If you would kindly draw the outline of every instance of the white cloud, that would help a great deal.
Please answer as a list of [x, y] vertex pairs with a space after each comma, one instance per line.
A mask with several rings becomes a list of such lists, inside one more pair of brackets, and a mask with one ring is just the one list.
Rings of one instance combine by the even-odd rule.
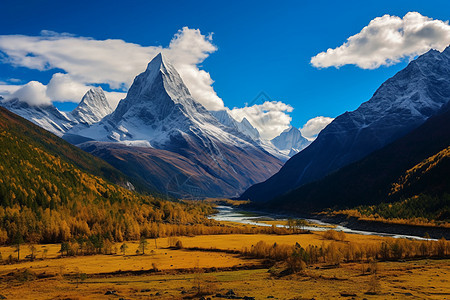
[[[46, 94], [52, 101], [67, 102], [79, 102], [88, 90], [92, 88], [92, 85], [86, 85], [81, 83], [74, 80], [67, 74], [55, 73], [47, 86]], [[104, 91], [106, 97], [108, 101], [113, 109], [117, 106], [118, 102], [126, 96], [126, 92], [112, 92]]]
[[8, 78], [8, 82], [13, 83], [17, 83], [15, 84], [20, 83], [22, 82], [22, 80], [15, 78]]
[[281, 132], [289, 127], [292, 119], [288, 114], [294, 110], [291, 106], [280, 101], [267, 101], [262, 104], [256, 104], [251, 106], [247, 106], [243, 108], [234, 108], [229, 111], [233, 118], [240, 122], [244, 117], [259, 131], [262, 138], [270, 140], [279, 135]]
[[[106, 84], [117, 91], [110, 92], [104, 91], [112, 107], [116, 107], [117, 103], [126, 96], [126, 91], [131, 84], [135, 76], [145, 70], [147, 63], [161, 51], [171, 61], [182, 77], [194, 98], [210, 110], [217, 110], [226, 109], [222, 100], [213, 89], [213, 81], [209, 73], [199, 68], [200, 64], [212, 53], [218, 50], [212, 42], [212, 34], [205, 36], [198, 30], [184, 27], [175, 34], [168, 47], [164, 48], [160, 46], [143, 46], [115, 39], [101, 40], [47, 31], [42, 31], [40, 36], [10, 35], [0, 36], [0, 50], [4, 53], [3, 62], [32, 69], [43, 70], [60, 69], [66, 73], [55, 73], [47, 86], [40, 85], [40, 100], [67, 101], [79, 102], [86, 91], [95, 84]], [[271, 139], [290, 126], [291, 118], [288, 113], [292, 111], [292, 107], [282, 102], [274, 101], [242, 108], [235, 108], [229, 112], [239, 121], [245, 117], [259, 130], [263, 138]]]
[[[2, 61], [10, 64], [39, 70], [62, 69], [68, 74], [57, 75], [52, 79], [54, 86], [50, 88], [49, 94], [61, 100], [79, 102], [81, 98], [74, 98], [81, 93], [81, 86], [86, 86], [94, 84], [107, 84], [113, 89], [125, 91], [129, 88], [135, 76], [144, 71], [148, 62], [160, 52], [164, 53], [174, 64], [194, 97], [208, 109], [223, 109], [223, 101], [217, 95], [212, 86], [213, 81], [207, 72], [199, 69], [198, 65], [218, 48], [212, 44], [211, 35], [205, 36], [199, 30], [191, 29], [184, 27], [176, 33], [167, 49], [160, 46], [143, 46], [117, 39], [97, 40], [90, 38], [44, 31], [38, 36], [12, 35], [0, 35], [0, 50], [5, 54]], [[63, 86], [68, 87], [67, 91], [62, 90]]]
[[47, 94], [53, 101], [68, 102], [79, 102], [83, 96], [89, 89], [90, 87], [86, 85], [72, 79], [70, 75], [66, 74], [59, 73], [55, 73], [50, 81], [47, 86]]
[[40, 105], [44, 104], [47, 105], [51, 104], [51, 100], [46, 94], [46, 86], [36, 81], [31, 81], [25, 85], [21, 87], [6, 98], [6, 100], [10, 100], [16, 98], [20, 99], [20, 100], [29, 104], [30, 105]]
[[210, 110], [219, 110], [224, 109], [224, 103], [217, 95], [212, 86], [213, 81], [209, 73], [198, 68], [198, 65], [204, 61], [208, 57], [210, 53], [217, 51], [217, 47], [212, 43], [212, 34], [205, 36], [201, 34], [200, 30], [195, 30], [185, 27], [174, 36], [170, 43], [169, 48], [164, 50], [164, 54], [167, 55], [178, 71], [194, 98]]
[[422, 15], [417, 12], [409, 12], [402, 18], [395, 16], [385, 15], [374, 19], [358, 33], [348, 38], [346, 42], [339, 47], [322, 52], [311, 58], [311, 64], [315, 67], [320, 68], [324, 68], [332, 66], [337, 67], [349, 64], [353, 64], [364, 69], [374, 69], [384, 65], [391, 65], [397, 63], [405, 58], [411, 58], [424, 53], [431, 49], [442, 51], [450, 44], [450, 27], [448, 21], [435, 20]]
[[310, 140], [314, 140], [320, 132], [321, 131], [330, 123], [334, 120], [334, 118], [319, 116], [318, 116], [307, 121], [300, 130], [303, 136]]
[[0, 96], [7, 97], [22, 87], [22, 85], [11, 85], [3, 83], [0, 83]]

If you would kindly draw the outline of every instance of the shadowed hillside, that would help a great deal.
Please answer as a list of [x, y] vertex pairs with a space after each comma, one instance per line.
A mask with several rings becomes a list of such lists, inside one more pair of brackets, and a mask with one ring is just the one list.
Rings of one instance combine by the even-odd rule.
[[[448, 182], [448, 159], [446, 155], [442, 155], [450, 144], [450, 132], [449, 128], [450, 108], [448, 104], [440, 114], [431, 118], [421, 126], [402, 138], [361, 160], [341, 169], [319, 181], [303, 186], [273, 201], [269, 205], [273, 207], [303, 211], [323, 209], [328, 207], [345, 208], [361, 205], [370, 205], [385, 202], [395, 201], [422, 193], [426, 193], [434, 196], [450, 192], [450, 186]], [[391, 192], [393, 184], [397, 184], [396, 193]], [[410, 175], [400, 179], [406, 172]]]

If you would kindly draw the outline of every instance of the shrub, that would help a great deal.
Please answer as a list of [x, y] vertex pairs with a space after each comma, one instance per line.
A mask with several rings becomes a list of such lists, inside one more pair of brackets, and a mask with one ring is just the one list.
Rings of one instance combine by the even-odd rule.
[[324, 236], [325, 239], [339, 241], [345, 241], [346, 239], [346, 234], [342, 231], [338, 231], [332, 230], [330, 229], [325, 232], [323, 236]]

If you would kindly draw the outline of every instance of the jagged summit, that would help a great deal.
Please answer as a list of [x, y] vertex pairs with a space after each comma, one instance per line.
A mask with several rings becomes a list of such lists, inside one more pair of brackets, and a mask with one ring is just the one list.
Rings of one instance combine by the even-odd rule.
[[[148, 64], [147, 69], [136, 77], [125, 98], [119, 104], [116, 110], [111, 116], [110, 120], [116, 123], [127, 121], [131, 122], [133, 126], [142, 123], [146, 125], [155, 126], [151, 131], [153, 131], [160, 125], [162, 121], [169, 117], [173, 119], [187, 118], [188, 119], [202, 119], [206, 118], [211, 119], [212, 117], [201, 104], [194, 100], [179, 74], [169, 61], [160, 53]], [[120, 136], [123, 133], [117, 132]], [[197, 120], [199, 123], [203, 120]]]
[[290, 156], [297, 153], [312, 143], [302, 136], [301, 131], [295, 127], [291, 126], [286, 129], [278, 136], [271, 140], [272, 142], [278, 149], [286, 151], [287, 150]]
[[170, 64], [162, 53], [161, 51], [159, 54], [158, 54], [148, 63], [146, 71], [147, 70], [154, 70], [158, 68], [161, 69], [165, 68], [165, 63], [169, 63]]
[[180, 76], [169, 60], [160, 53], [150, 61], [145, 71], [137, 76], [134, 81], [128, 92], [126, 100], [134, 99], [132, 100], [138, 99], [141, 101], [154, 99], [151, 93], [155, 91], [156, 86], [162, 87], [171, 99], [173, 101], [183, 103], [186, 98], [192, 98], [190, 93]]
[[126, 96], [118, 105], [115, 111], [100, 122], [89, 128], [79, 130], [71, 133], [101, 141], [146, 141], [153, 147], [163, 149], [172, 149], [176, 143], [189, 137], [190, 142], [201, 143], [203, 148], [207, 149], [209, 153], [214, 155], [218, 153], [215, 141], [235, 146], [252, 147], [259, 147], [253, 141], [242, 136], [222, 124], [202, 105], [193, 98], [178, 72], [166, 57], [160, 54], [153, 58], [148, 65], [146, 70], [136, 77]]
[[245, 135], [247, 139], [249, 138], [254, 141], [258, 141], [260, 139], [260, 135], [258, 130], [250, 124], [250, 123], [244, 116], [243, 121], [239, 122], [233, 118], [227, 110], [220, 110], [216, 111], [209, 111], [220, 123], [229, 128], [235, 131], [239, 134]]
[[79, 104], [71, 113], [74, 119], [80, 123], [90, 125], [98, 122], [106, 116], [113, 112], [113, 110], [109, 104], [104, 93], [103, 89], [100, 87], [94, 87], [89, 90], [83, 97]]
[[[160, 155], [174, 159], [176, 157], [184, 157], [184, 162], [181, 161], [175, 164], [193, 164], [198, 174], [210, 174], [202, 179], [194, 179], [202, 182], [211, 175], [214, 181], [208, 180], [208, 195], [236, 195], [236, 192], [278, 170], [281, 162], [248, 137], [229, 127], [224, 125], [198, 102], [192, 96], [179, 74], [167, 58], [162, 55], [157, 55], [148, 65], [146, 70], [136, 77], [126, 96], [118, 105], [115, 111], [98, 123], [86, 128], [69, 131], [69, 134], [78, 135], [77, 141], [86, 138], [101, 142], [114, 142], [115, 146], [104, 146], [98, 143], [90, 143], [86, 146], [93, 151], [105, 152], [118, 145], [145, 147], [147, 152], [155, 151], [150, 148], [168, 151]], [[186, 166], [178, 165], [168, 172], [182, 173], [187, 170]], [[119, 151], [131, 151], [130, 156], [138, 158], [138, 152], [130, 147]], [[153, 166], [153, 162], [146, 161], [144, 169]], [[167, 186], [168, 182], [157, 185]], [[182, 170], [176, 171], [179, 166]]]
[[245, 132], [248, 136], [255, 140], [261, 139], [260, 138], [260, 134], [258, 130], [254, 127], [251, 124], [246, 117], [244, 117], [241, 122], [238, 123], [238, 128], [239, 128], [241, 132]]

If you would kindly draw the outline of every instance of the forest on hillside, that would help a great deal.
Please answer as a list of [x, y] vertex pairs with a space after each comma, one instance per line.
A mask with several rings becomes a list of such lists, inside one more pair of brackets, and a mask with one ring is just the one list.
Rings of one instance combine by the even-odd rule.
[[[55, 242], [66, 241], [73, 238], [87, 238], [95, 236], [102, 240], [120, 241], [130, 239], [138, 239], [142, 236], [150, 237], [163, 236], [187, 232], [186, 226], [211, 223], [205, 216], [213, 211], [210, 205], [194, 205], [181, 202], [168, 201], [152, 195], [144, 195], [125, 188], [95, 174], [104, 175], [112, 180], [123, 181], [119, 172], [104, 162], [84, 152], [17, 116], [2, 110], [0, 124], [0, 244], [8, 243], [35, 242]], [[55, 150], [54, 146], [62, 145], [62, 149]]]

